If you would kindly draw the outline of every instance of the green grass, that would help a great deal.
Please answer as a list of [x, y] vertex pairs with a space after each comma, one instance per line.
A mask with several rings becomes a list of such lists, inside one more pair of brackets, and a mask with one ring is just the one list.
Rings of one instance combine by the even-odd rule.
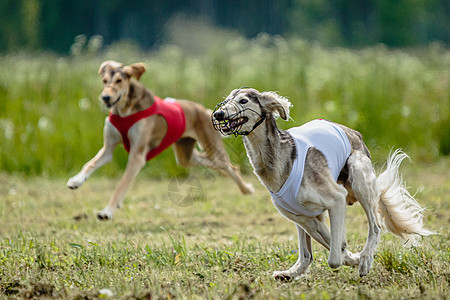
[[[145, 62], [149, 66], [141, 81], [158, 95], [190, 99], [212, 108], [235, 87], [250, 86], [262, 90], [273, 90], [289, 98], [294, 105], [292, 112], [293, 121], [279, 123], [284, 128], [299, 125], [314, 118], [324, 118], [340, 122], [359, 130], [376, 158], [381, 158], [392, 148], [402, 147], [416, 160], [428, 162], [450, 153], [450, 51], [438, 45], [432, 45], [424, 49], [406, 51], [392, 50], [379, 46], [357, 50], [324, 48], [316, 44], [309, 44], [301, 40], [261, 35], [251, 41], [237, 36], [210, 34], [211, 43], [200, 43], [201, 37], [193, 37], [188, 40], [177, 40], [163, 45], [157, 50], [145, 53], [129, 44], [120, 43], [112, 46], [95, 55], [87, 53], [71, 57], [60, 57], [47, 53], [19, 53], [0, 56], [0, 140], [0, 170], [28, 175], [63, 176], [76, 171], [101, 148], [103, 122], [106, 115], [97, 98], [101, 90], [101, 81], [97, 74], [98, 67], [105, 59], [116, 59], [127, 64], [139, 61]], [[177, 167], [171, 154], [163, 153], [160, 166], [150, 165], [146, 174], [156, 179], [171, 176], [183, 171]], [[234, 162], [241, 164], [244, 172], [251, 172], [241, 143], [228, 139], [226, 142]], [[104, 175], [118, 176], [126, 163], [126, 155], [122, 149], [117, 151], [113, 163], [100, 172]]]
[[[170, 299], [177, 298], [200, 299], [270, 299], [446, 299], [448, 295], [450, 248], [449, 231], [450, 205], [449, 158], [431, 164], [405, 164], [402, 173], [421, 204], [426, 207], [425, 223], [428, 228], [441, 234], [423, 239], [423, 246], [411, 249], [403, 248], [399, 239], [387, 233], [382, 235], [372, 270], [367, 277], [359, 278], [357, 267], [342, 267], [338, 270], [331, 270], [327, 265], [328, 252], [317, 243], [313, 243], [314, 261], [306, 276], [289, 283], [276, 282], [271, 276], [273, 271], [290, 267], [297, 259], [296, 231], [293, 225], [276, 212], [269, 199], [269, 194], [252, 175], [245, 176], [256, 186], [256, 193], [250, 196], [242, 196], [228, 178], [224, 178], [203, 169], [197, 169], [192, 172], [203, 189], [202, 196], [192, 203], [179, 203], [167, 194], [171, 190], [170, 179], [150, 179], [142, 173], [130, 189], [123, 208], [118, 211], [111, 222], [96, 221], [95, 212], [105, 205], [118, 180], [99, 176], [92, 178], [80, 190], [72, 191], [65, 189], [65, 179], [53, 179], [0, 174], [0, 299], [31, 298], [95, 299], [101, 297], [100, 290], [108, 289], [119, 299]], [[347, 242], [351, 251], [361, 251], [366, 239], [367, 222], [361, 207], [357, 204], [347, 209]], [[190, 189], [181, 191], [180, 197]]]

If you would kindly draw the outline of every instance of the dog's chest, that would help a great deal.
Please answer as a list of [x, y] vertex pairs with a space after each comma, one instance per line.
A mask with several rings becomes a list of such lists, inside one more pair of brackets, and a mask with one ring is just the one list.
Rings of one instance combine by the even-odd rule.
[[309, 149], [313, 147], [322, 152], [326, 159], [334, 180], [336, 181], [340, 172], [344, 166], [351, 152], [351, 147], [347, 137], [342, 129], [336, 125], [330, 122], [322, 120], [314, 120], [296, 128], [292, 128], [288, 131], [294, 139], [297, 150], [297, 156], [294, 162], [290, 173], [287, 179], [279, 191], [271, 194], [275, 202], [286, 210], [294, 214], [299, 215], [316, 216], [323, 212], [310, 212], [306, 210], [297, 199], [298, 194], [303, 177], [306, 155]]

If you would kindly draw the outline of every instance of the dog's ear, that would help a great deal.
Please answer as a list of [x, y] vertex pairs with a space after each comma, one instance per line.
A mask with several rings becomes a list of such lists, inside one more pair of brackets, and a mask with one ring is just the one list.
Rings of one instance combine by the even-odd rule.
[[270, 112], [274, 112], [280, 116], [283, 120], [287, 120], [289, 118], [290, 108], [292, 106], [288, 99], [284, 97], [280, 96], [275, 92], [261, 92], [260, 95], [259, 99], [261, 104], [264, 108]]
[[145, 64], [143, 63], [135, 63], [129, 66], [125, 66], [123, 69], [125, 74], [130, 77], [135, 77], [138, 81], [142, 75], [146, 70]]
[[110, 60], [103, 62], [100, 67], [98, 73], [99, 75], [103, 76], [103, 75], [108, 68], [115, 68], [122, 67], [123, 65], [123, 64], [116, 61]]

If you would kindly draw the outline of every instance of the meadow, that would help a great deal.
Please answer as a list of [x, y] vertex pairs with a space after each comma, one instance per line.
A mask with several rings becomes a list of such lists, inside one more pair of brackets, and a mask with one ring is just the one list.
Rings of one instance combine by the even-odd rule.
[[[96, 38], [75, 40], [70, 56], [23, 52], [0, 55], [0, 273], [0, 298], [32, 298], [95, 299], [109, 296], [122, 299], [222, 298], [231, 299], [257, 298], [344, 299], [444, 299], [448, 297], [450, 249], [448, 226], [450, 218], [450, 159], [450, 51], [437, 43], [422, 49], [392, 50], [381, 45], [362, 49], [327, 48], [300, 40], [262, 34], [250, 41], [230, 32], [211, 32], [206, 28], [197, 28], [198, 35], [194, 40], [178, 34], [152, 52], [144, 52], [129, 42], [120, 42], [105, 48], [99, 48]], [[422, 247], [407, 249], [392, 235], [384, 233], [371, 274], [359, 279], [357, 268], [343, 267], [336, 271], [327, 266], [327, 252], [317, 244], [313, 244], [315, 262], [305, 276], [289, 283], [276, 282], [271, 276], [273, 271], [289, 267], [298, 259], [295, 227], [280, 216], [270, 202], [269, 195], [253, 175], [240, 138], [225, 138], [224, 142], [233, 162], [239, 164], [244, 175], [257, 189], [253, 196], [241, 196], [231, 181], [205, 169], [186, 170], [177, 166], [170, 149], [146, 165], [129, 191], [125, 204], [110, 223], [95, 220], [95, 212], [105, 205], [126, 164], [127, 156], [121, 145], [116, 151], [112, 162], [98, 171], [80, 190], [70, 191], [64, 185], [101, 147], [103, 123], [107, 113], [97, 99], [102, 87], [97, 71], [102, 61], [113, 58], [124, 63], [145, 62], [149, 68], [140, 80], [162, 98], [167, 96], [194, 100], [211, 109], [235, 88], [249, 86], [262, 90], [273, 90], [290, 99], [294, 106], [289, 123], [279, 120], [280, 127], [288, 128], [315, 118], [325, 118], [345, 124], [362, 132], [371, 151], [376, 168], [381, 169], [390, 150], [401, 146], [412, 158], [412, 164], [405, 164], [402, 170], [411, 190], [425, 208], [425, 225], [440, 234], [425, 238]], [[366, 238], [367, 222], [360, 206], [356, 204], [347, 211], [347, 243], [354, 252], [361, 251]]]
[[[279, 122], [281, 127], [288, 128], [316, 118], [328, 119], [348, 125], [363, 133], [366, 142], [377, 160], [392, 148], [401, 147], [417, 161], [430, 162], [450, 153], [450, 51], [437, 44], [418, 50], [411, 51], [391, 50], [381, 46], [357, 50], [325, 48], [296, 39], [287, 39], [263, 34], [252, 40], [218, 34], [211, 36], [206, 32], [198, 35], [206, 40], [175, 39], [172, 43], [163, 44], [152, 52], [142, 52], [130, 43], [119, 43], [97, 52], [89, 51], [96, 38], [85, 46], [74, 43], [72, 56], [62, 57], [44, 53], [39, 54], [19, 53], [0, 56], [0, 138], [2, 142], [0, 149], [0, 169], [10, 173], [56, 177], [77, 172], [81, 165], [96, 153], [102, 144], [102, 127], [106, 114], [97, 98], [101, 90], [101, 81], [97, 74], [101, 62], [111, 58], [127, 64], [140, 61], [147, 64], [148, 70], [140, 80], [161, 97], [175, 97], [194, 100], [211, 109], [235, 88], [250, 86], [260, 90], [271, 90], [289, 98], [294, 105], [290, 122]], [[184, 171], [177, 167], [171, 154], [165, 153], [159, 161], [162, 166], [149, 165], [146, 169], [149, 176], [157, 178], [174, 175]], [[227, 139], [227, 145], [231, 151], [233, 160], [241, 165], [244, 172], [251, 172], [240, 140]], [[118, 150], [112, 164], [100, 171], [101, 175], [116, 176], [122, 171], [127, 158], [123, 150]]]
[[[245, 177], [256, 186], [256, 193], [250, 196], [242, 196], [229, 179], [213, 174], [205, 174], [203, 169], [193, 170], [190, 181], [179, 178], [179, 189], [174, 189], [172, 179], [148, 179], [142, 173], [131, 189], [122, 209], [118, 210], [111, 222], [96, 221], [95, 212], [103, 207], [116, 184], [114, 179], [94, 178], [77, 191], [68, 191], [64, 186], [66, 180], [37, 177], [26, 179], [9, 175], [1, 175], [0, 202], [0, 299], [47, 298], [76, 299], [97, 299], [110, 295], [117, 299], [216, 299], [447, 299], [449, 294], [450, 258], [449, 220], [450, 214], [448, 170], [450, 163], [448, 157], [430, 165], [405, 164], [402, 173], [421, 204], [427, 208], [424, 221], [427, 227], [440, 234], [424, 238], [420, 247], [404, 248], [400, 240], [391, 234], [383, 233], [372, 270], [366, 277], [360, 278], [357, 267], [341, 267], [336, 271], [327, 266], [328, 251], [313, 241], [314, 261], [306, 275], [288, 283], [276, 281], [271, 276], [273, 271], [289, 268], [297, 259], [296, 227], [276, 212], [269, 199], [269, 195], [253, 175]], [[356, 204], [347, 209], [347, 242], [349, 249], [355, 252], [362, 250], [367, 235], [367, 222], [360, 205]], [[174, 199], [170, 192], [175, 192], [179, 197]]]

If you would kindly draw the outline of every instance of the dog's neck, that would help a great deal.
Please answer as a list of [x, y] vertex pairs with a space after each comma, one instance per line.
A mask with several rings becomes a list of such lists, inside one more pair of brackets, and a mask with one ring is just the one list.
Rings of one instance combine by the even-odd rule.
[[134, 80], [130, 80], [129, 85], [128, 92], [122, 96], [123, 98], [117, 105], [112, 108], [112, 113], [120, 116], [121, 117], [125, 117], [146, 109], [153, 105], [154, 101], [154, 97], [151, 91], [147, 89], [139, 82]]
[[278, 129], [275, 118], [270, 113], [266, 120], [249, 135], [243, 137], [244, 143], [248, 156], [256, 174], [259, 179], [270, 191], [274, 193], [279, 191], [288, 177], [292, 169], [293, 162], [297, 154], [294, 139], [285, 131]]

